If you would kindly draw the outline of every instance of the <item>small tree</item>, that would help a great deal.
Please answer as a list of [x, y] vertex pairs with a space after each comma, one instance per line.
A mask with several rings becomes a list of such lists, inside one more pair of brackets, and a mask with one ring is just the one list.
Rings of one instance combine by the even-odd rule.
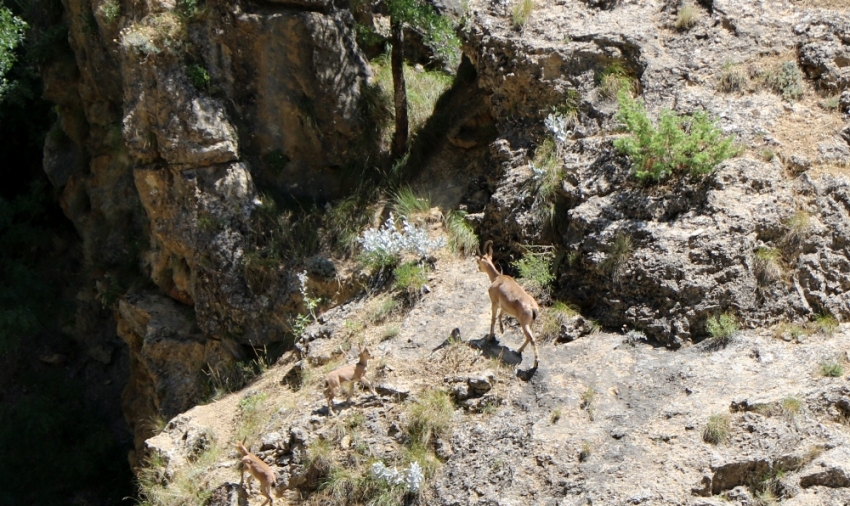
[[0, 5], [0, 101], [10, 85], [6, 79], [6, 75], [16, 61], [15, 49], [23, 42], [24, 33], [27, 28], [27, 24], [20, 18], [16, 16], [6, 7]]
[[408, 109], [406, 87], [403, 70], [404, 58], [404, 28], [408, 27], [423, 33], [426, 43], [440, 56], [450, 61], [457, 60], [459, 42], [450, 19], [437, 13], [432, 6], [421, 0], [385, 0], [390, 17], [391, 33], [389, 41], [391, 46], [391, 69], [393, 81], [395, 122], [395, 131], [392, 142], [392, 158], [399, 158], [407, 152], [409, 135]]

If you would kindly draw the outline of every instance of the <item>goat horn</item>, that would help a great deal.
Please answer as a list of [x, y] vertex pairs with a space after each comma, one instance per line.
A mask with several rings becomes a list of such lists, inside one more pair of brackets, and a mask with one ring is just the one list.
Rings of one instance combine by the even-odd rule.
[[484, 249], [487, 250], [487, 254], [492, 258], [493, 250], [492, 246], [493, 242], [492, 240], [488, 240], [484, 245]]

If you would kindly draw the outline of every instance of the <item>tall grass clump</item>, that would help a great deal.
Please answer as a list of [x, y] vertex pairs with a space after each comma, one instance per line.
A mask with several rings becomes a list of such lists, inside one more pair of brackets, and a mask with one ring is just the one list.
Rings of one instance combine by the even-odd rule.
[[766, 284], [780, 280], [784, 277], [785, 269], [783, 264], [781, 251], [775, 248], [760, 247], [756, 249], [754, 256], [754, 272], [759, 283]]
[[166, 459], [158, 454], [151, 457], [137, 473], [140, 498], [138, 502], [139, 506], [178, 506], [206, 504], [212, 495], [212, 489], [206, 485], [206, 478], [210, 466], [216, 462], [221, 454], [220, 447], [213, 443], [196, 457], [194, 461], [185, 466], [175, 469], [170, 473], [166, 472]]
[[728, 440], [731, 428], [731, 422], [730, 417], [726, 414], [715, 414], [710, 417], [702, 433], [702, 437], [705, 442], [716, 445], [724, 443]]
[[598, 75], [599, 87], [601, 95], [606, 98], [613, 99], [619, 97], [620, 93], [624, 93], [630, 97], [635, 93], [635, 80], [619, 62], [613, 62], [605, 67]]
[[446, 229], [449, 237], [448, 241], [450, 247], [454, 253], [467, 256], [476, 252], [479, 245], [479, 239], [469, 221], [465, 217], [467, 212], [461, 211], [450, 211], [447, 216], [445, 222]]
[[393, 207], [400, 217], [410, 220], [422, 215], [426, 215], [430, 212], [431, 206], [431, 201], [429, 196], [420, 196], [414, 193], [410, 187], [404, 186], [393, 194]]
[[529, 19], [531, 14], [535, 7], [534, 0], [516, 0], [511, 9], [512, 19], [512, 25], [515, 30], [519, 30], [525, 26]]
[[413, 261], [404, 263], [395, 268], [393, 272], [395, 280], [394, 284], [394, 288], [412, 294], [419, 293], [423, 286], [427, 284], [428, 280], [428, 270], [426, 266], [422, 265], [418, 262]]
[[550, 307], [543, 310], [541, 315], [540, 334], [543, 341], [551, 341], [560, 335], [561, 326], [567, 323], [568, 320], [578, 314], [577, 310], [565, 302], [557, 301]]
[[634, 251], [631, 236], [626, 233], [621, 231], [615, 235], [608, 249], [608, 254], [601, 264], [602, 271], [616, 281], [624, 273], [626, 264], [628, 260], [632, 255]]
[[728, 93], [737, 92], [741, 92], [747, 89], [749, 81], [747, 73], [743, 67], [734, 63], [728, 62], [723, 67], [717, 85], [717, 89], [722, 92]]
[[699, 19], [698, 11], [692, 3], [684, 3], [678, 10], [675, 25], [676, 29], [681, 30], [687, 30], [694, 26]]
[[841, 377], [844, 373], [844, 368], [838, 361], [832, 360], [830, 361], [825, 361], [820, 364], [820, 371], [823, 376], [828, 377]]
[[408, 406], [406, 414], [406, 432], [411, 447], [421, 446], [426, 447], [430, 445], [435, 438], [446, 434], [450, 427], [454, 412], [454, 408], [450, 395], [442, 390], [433, 389], [423, 393], [419, 399]]
[[689, 116], [680, 116], [669, 110], [662, 111], [658, 120], [657, 127], [652, 124], [642, 103], [633, 99], [626, 93], [619, 93], [618, 98], [620, 107], [617, 118], [623, 124], [630, 135], [615, 140], [614, 145], [619, 152], [630, 157], [633, 163], [632, 172], [638, 180], [648, 183], [659, 183], [674, 174], [687, 174], [693, 176], [702, 176], [710, 173], [717, 164], [738, 154], [739, 150], [734, 144], [734, 137], [724, 135], [707, 113], [701, 111]]
[[814, 330], [831, 338], [838, 329], [839, 325], [837, 319], [828, 313], [824, 313], [817, 315], [812, 323]]

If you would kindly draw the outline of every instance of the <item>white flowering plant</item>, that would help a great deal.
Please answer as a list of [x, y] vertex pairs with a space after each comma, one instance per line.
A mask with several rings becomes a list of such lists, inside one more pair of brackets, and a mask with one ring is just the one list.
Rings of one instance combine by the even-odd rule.
[[412, 253], [421, 256], [425, 256], [446, 245], [443, 236], [432, 240], [425, 230], [409, 222], [404, 217], [401, 221], [401, 230], [397, 226], [397, 220], [391, 212], [388, 218], [380, 229], [371, 228], [364, 231], [358, 240], [363, 249], [363, 257], [366, 264], [383, 267], [396, 264], [403, 253]]
[[371, 471], [373, 476], [377, 479], [385, 482], [391, 486], [402, 486], [407, 493], [418, 494], [421, 484], [424, 479], [424, 474], [419, 463], [415, 461], [411, 463], [409, 467], [400, 472], [394, 467], [391, 469], [385, 466], [382, 462], [379, 461], [372, 464]]

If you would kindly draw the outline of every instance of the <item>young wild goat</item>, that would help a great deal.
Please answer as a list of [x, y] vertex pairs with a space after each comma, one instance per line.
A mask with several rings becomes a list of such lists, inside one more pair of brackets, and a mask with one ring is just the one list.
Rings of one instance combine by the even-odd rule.
[[334, 416], [333, 400], [336, 390], [346, 383], [350, 384], [345, 397], [348, 402], [353, 394], [354, 383], [358, 381], [369, 389], [373, 395], [378, 396], [371, 384], [365, 377], [367, 366], [367, 361], [373, 358], [368, 348], [364, 348], [359, 355], [359, 362], [355, 364], [349, 364], [333, 370], [326, 377], [326, 386], [324, 393], [328, 403], [329, 414]]
[[484, 249], [489, 251], [485, 254], [478, 253], [477, 260], [479, 271], [487, 273], [491, 283], [488, 292], [491, 302], [491, 317], [490, 338], [495, 337], [494, 328], [498, 310], [500, 333], [504, 333], [503, 323], [502, 319], [504, 314], [514, 317], [518, 320], [525, 336], [525, 341], [517, 352], [521, 354], [526, 345], [531, 342], [534, 352], [534, 370], [538, 367], [539, 358], [537, 345], [530, 327], [539, 314], [539, 307], [535, 299], [526, 292], [512, 277], [499, 273], [492, 261], [492, 241], [487, 241]]
[[267, 500], [263, 502], [263, 506], [267, 503], [273, 506], [273, 500], [271, 494], [272, 488], [276, 486], [277, 482], [276, 477], [271, 467], [256, 456], [250, 453], [245, 447], [244, 442], [237, 442], [236, 447], [242, 456], [241, 463], [242, 464], [240, 486], [244, 484], [244, 477], [246, 469], [249, 473], [249, 489], [251, 479], [256, 478], [260, 485], [260, 490], [262, 494]]

